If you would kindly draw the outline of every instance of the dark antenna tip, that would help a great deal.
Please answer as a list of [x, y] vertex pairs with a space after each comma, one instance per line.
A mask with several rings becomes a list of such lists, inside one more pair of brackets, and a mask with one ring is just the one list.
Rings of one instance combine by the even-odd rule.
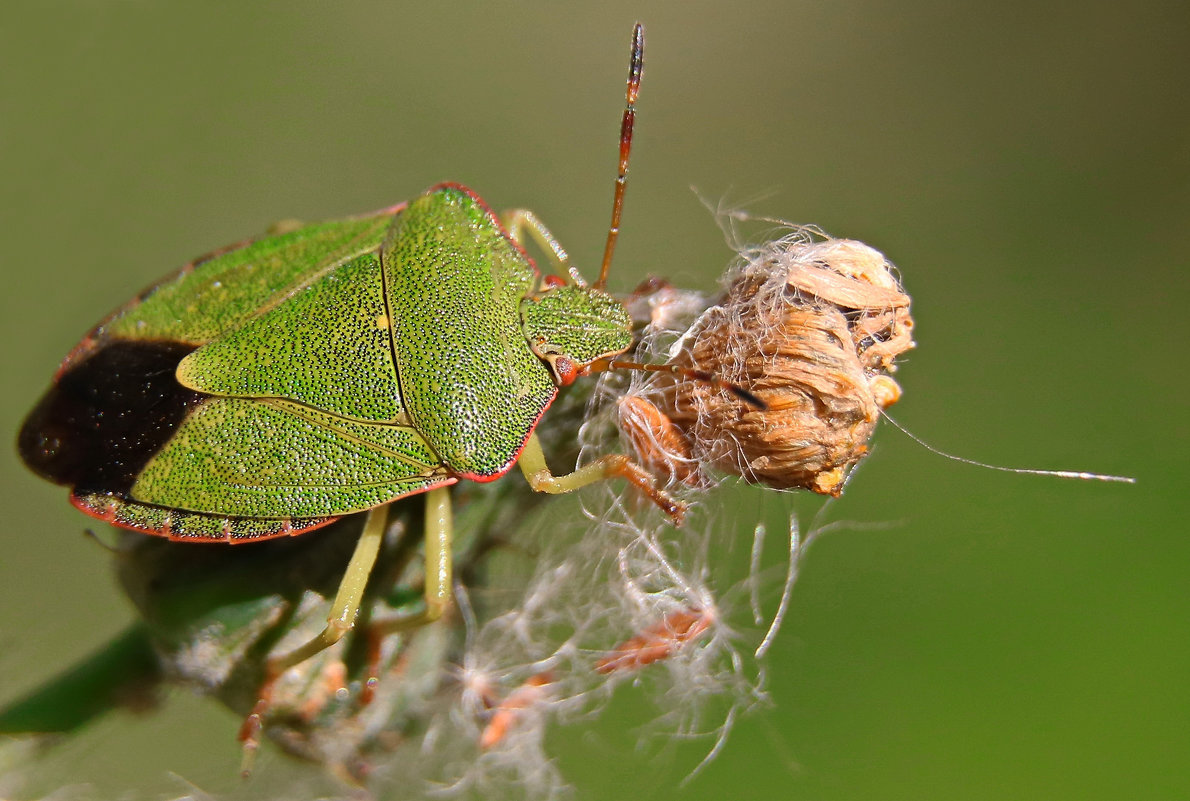
[[724, 381], [723, 386], [729, 390], [735, 396], [760, 411], [768, 411], [768, 404], [754, 394], [736, 385]]
[[643, 68], [644, 38], [643, 26], [639, 22], [634, 25], [630, 58], [630, 68], [627, 82], [626, 103], [621, 126], [618, 170], [613, 201], [613, 211], [599, 277], [593, 286], [598, 289], [603, 289], [607, 280], [621, 222], [626, 179], [631, 148], [635, 116], [635, 103], [639, 94]]

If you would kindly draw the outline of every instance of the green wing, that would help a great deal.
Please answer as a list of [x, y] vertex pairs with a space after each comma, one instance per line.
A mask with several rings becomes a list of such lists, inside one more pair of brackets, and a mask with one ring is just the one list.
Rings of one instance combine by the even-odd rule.
[[208, 394], [253, 398], [287, 398], [346, 417], [381, 422], [399, 422], [403, 415], [393, 357], [390, 326], [384, 298], [380, 262], [377, 253], [367, 253], [334, 267], [315, 281], [288, 295], [282, 302], [189, 354], [178, 366], [177, 377], [184, 386]]
[[169, 442], [147, 464], [132, 487], [130, 497], [143, 503], [212, 514], [265, 518], [323, 517], [364, 510], [402, 496], [455, 482], [419, 434], [409, 426], [354, 422], [286, 401], [214, 397], [199, 405], [183, 422]]
[[117, 312], [98, 329], [96, 338], [154, 339], [202, 345], [265, 309], [296, 289], [313, 282], [319, 274], [352, 257], [377, 248], [397, 210], [388, 210], [369, 216], [308, 225], [285, 234], [269, 236], [186, 266], [148, 291], [142, 297]]

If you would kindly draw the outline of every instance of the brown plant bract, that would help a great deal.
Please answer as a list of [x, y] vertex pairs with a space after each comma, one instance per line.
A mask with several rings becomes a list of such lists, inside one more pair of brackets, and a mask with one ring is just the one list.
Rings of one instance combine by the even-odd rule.
[[672, 363], [705, 371], [751, 391], [768, 406], [763, 411], [704, 381], [662, 379], [655, 401], [662, 414], [659, 418], [621, 405], [621, 425], [635, 443], [648, 442], [643, 459], [655, 466], [666, 460], [673, 476], [683, 478], [691, 461], [777, 488], [801, 488], [838, 496], [850, 469], [865, 455], [881, 410], [899, 399], [900, 387], [888, 376], [898, 355], [913, 347], [909, 302], [884, 255], [862, 243], [850, 240], [811, 241], [807, 235], [798, 233], [743, 253], [720, 302], [706, 310], [681, 340]]

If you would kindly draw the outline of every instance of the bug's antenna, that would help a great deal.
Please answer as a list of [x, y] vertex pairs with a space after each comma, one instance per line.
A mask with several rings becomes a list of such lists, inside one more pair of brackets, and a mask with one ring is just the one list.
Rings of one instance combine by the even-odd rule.
[[608, 233], [599, 277], [593, 286], [598, 289], [603, 289], [607, 280], [614, 250], [619, 233], [635, 116], [635, 104], [639, 91], [643, 68], [644, 35], [641, 23], [636, 23], [633, 32], [630, 67], [627, 83], [626, 104], [621, 127], [618, 175], [616, 180], [611, 223]]

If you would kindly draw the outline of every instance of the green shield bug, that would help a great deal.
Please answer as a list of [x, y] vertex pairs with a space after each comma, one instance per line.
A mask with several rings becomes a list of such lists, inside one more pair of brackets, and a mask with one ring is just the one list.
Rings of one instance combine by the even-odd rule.
[[[18, 447], [24, 460], [38, 475], [71, 488], [71, 502], [83, 512], [118, 526], [179, 541], [237, 543], [304, 533], [351, 513], [369, 513], [323, 632], [304, 645], [269, 661], [258, 704], [241, 733], [251, 754], [276, 676], [340, 639], [351, 627], [386, 527], [388, 503], [408, 495], [426, 494], [424, 610], [391, 624], [393, 630], [436, 620], [451, 601], [451, 485], [462, 479], [489, 482], [518, 464], [534, 490], [560, 494], [609, 477], [625, 477], [680, 523], [683, 506], [654, 486], [651, 475], [623, 455], [608, 455], [563, 476], [551, 475], [534, 430], [560, 388], [585, 375], [615, 368], [676, 369], [616, 361], [634, 341], [627, 308], [604, 289], [618, 233], [643, 59], [643, 30], [635, 26], [612, 217], [599, 279], [588, 285], [543, 223], [530, 211], [516, 210], [497, 217], [474, 192], [457, 184], [441, 184], [410, 202], [358, 217], [298, 227], [214, 252], [182, 268], [99, 323], [68, 356], [20, 432]], [[543, 277], [523, 248], [528, 236], [546, 253], [556, 270]]]

